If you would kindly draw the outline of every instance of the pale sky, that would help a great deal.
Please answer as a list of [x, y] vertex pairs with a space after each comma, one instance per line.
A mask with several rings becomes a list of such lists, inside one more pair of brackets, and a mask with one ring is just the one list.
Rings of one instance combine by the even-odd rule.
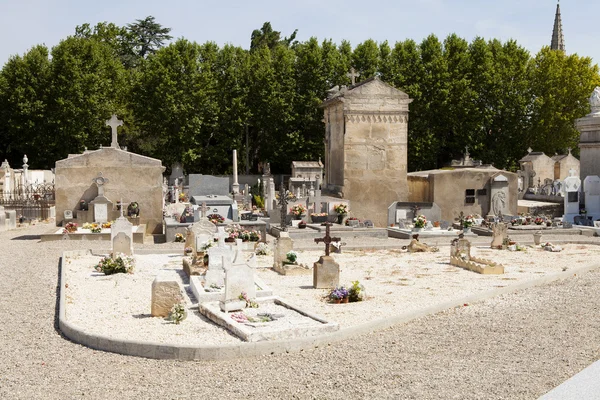
[[[298, 28], [297, 40], [303, 41], [315, 35], [319, 40], [332, 39], [337, 43], [346, 38], [354, 46], [370, 38], [380, 42], [386, 40], [391, 44], [410, 38], [418, 42], [433, 32], [442, 40], [451, 32], [470, 41], [477, 36], [507, 40], [512, 38], [535, 55], [542, 46], [550, 44], [557, 0], [390, 0], [374, 1], [302, 0], [298, 1], [272, 0], [209, 1], [175, 0], [103, 0], [99, 1], [79, 0], [0, 0], [0, 66], [5, 64], [11, 55], [22, 54], [36, 44], [44, 44], [50, 48], [74, 32], [76, 26], [87, 22], [93, 25], [102, 21], [123, 25], [151, 15], [163, 26], [171, 28], [172, 36], [198, 42], [214, 41], [221, 46], [226, 43], [249, 48], [251, 31], [261, 27], [265, 21], [270, 21], [274, 29], [287, 36]], [[562, 1], [561, 12], [567, 53], [593, 57], [594, 63], [600, 63], [600, 50], [597, 21], [600, 14], [600, 1], [588, 0]]]

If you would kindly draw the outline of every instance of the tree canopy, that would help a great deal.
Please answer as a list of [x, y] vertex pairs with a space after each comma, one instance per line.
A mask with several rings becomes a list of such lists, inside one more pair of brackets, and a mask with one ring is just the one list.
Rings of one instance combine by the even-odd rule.
[[49, 168], [69, 154], [111, 143], [109, 129], [103, 125], [113, 112], [125, 121], [119, 141], [133, 151], [161, 159], [167, 166], [174, 162], [183, 162], [188, 172], [219, 174], [229, 172], [231, 149], [239, 149], [241, 169], [256, 173], [259, 163], [269, 161], [274, 172], [288, 172], [292, 160], [314, 160], [324, 156], [323, 110], [318, 108], [332, 86], [351, 84], [347, 74], [351, 67], [361, 74], [358, 81], [376, 76], [411, 96], [408, 147], [409, 170], [436, 169], [461, 156], [468, 145], [471, 155], [499, 168], [515, 169], [528, 146], [551, 155], [572, 148], [577, 155], [578, 134], [573, 121], [590, 111], [587, 99], [595, 86], [600, 85], [598, 69], [589, 58], [543, 48], [534, 56], [512, 40], [505, 42], [477, 37], [470, 42], [453, 34], [442, 40], [431, 34], [419, 43], [409, 39], [392, 44], [368, 39], [354, 47], [346, 40], [338, 44], [313, 37], [303, 42], [296, 41], [296, 31], [286, 38], [268, 22], [251, 33], [249, 50], [230, 45], [220, 47], [211, 41], [201, 44], [182, 38], [170, 43], [169, 31], [150, 16], [122, 27], [105, 21], [93, 27], [86, 23], [76, 27], [75, 33], [50, 50], [41, 45], [33, 47], [22, 56], [12, 56], [0, 72], [0, 157], [17, 166], [25, 152], [33, 168]]

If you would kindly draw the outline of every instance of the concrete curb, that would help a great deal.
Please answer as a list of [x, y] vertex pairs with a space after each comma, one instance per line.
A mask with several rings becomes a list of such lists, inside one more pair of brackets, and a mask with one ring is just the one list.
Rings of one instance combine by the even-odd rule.
[[201, 360], [205, 361], [228, 360], [246, 357], [302, 351], [339, 342], [363, 334], [385, 329], [398, 324], [404, 323], [449, 309], [489, 299], [496, 296], [546, 284], [557, 280], [564, 279], [599, 268], [600, 265], [589, 265], [545, 276], [538, 279], [526, 281], [509, 286], [464, 297], [418, 310], [412, 312], [341, 329], [335, 332], [318, 336], [302, 338], [264, 342], [242, 342], [237, 344], [218, 346], [193, 346], [173, 345], [133, 340], [123, 340], [95, 334], [67, 321], [65, 313], [66, 302], [63, 287], [65, 283], [65, 274], [64, 261], [69, 258], [91, 254], [91, 250], [78, 250], [74, 251], [65, 251], [60, 261], [61, 265], [59, 311], [59, 328], [64, 335], [72, 341], [94, 349], [121, 354], [156, 359], [172, 359], [184, 361]]

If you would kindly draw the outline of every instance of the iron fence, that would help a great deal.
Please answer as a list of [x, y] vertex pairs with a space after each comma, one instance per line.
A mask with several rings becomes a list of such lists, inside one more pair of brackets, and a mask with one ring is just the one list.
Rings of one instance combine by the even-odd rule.
[[15, 190], [9, 191], [0, 191], [0, 206], [2, 206], [7, 210], [15, 210], [18, 217], [26, 220], [39, 219], [44, 220], [50, 218], [50, 208], [55, 205], [55, 193], [54, 184], [41, 183], [43, 184], [37, 184], [19, 185]]

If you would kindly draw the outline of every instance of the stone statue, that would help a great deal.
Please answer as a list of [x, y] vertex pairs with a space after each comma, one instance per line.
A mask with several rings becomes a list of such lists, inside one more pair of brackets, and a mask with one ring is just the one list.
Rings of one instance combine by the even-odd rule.
[[407, 248], [407, 249], [410, 253], [421, 252], [438, 252], [439, 250], [437, 247], [433, 246], [429, 246], [426, 244], [419, 242], [418, 238], [419, 236], [420, 235], [414, 233], [413, 238]]
[[593, 92], [589, 99], [590, 107], [591, 105], [591, 113], [594, 114], [600, 114], [600, 87], [596, 87]]
[[505, 209], [506, 199], [506, 193], [502, 191], [499, 191], [493, 196], [492, 201], [492, 210], [495, 216], [496, 215], [501, 215], [503, 210]]

